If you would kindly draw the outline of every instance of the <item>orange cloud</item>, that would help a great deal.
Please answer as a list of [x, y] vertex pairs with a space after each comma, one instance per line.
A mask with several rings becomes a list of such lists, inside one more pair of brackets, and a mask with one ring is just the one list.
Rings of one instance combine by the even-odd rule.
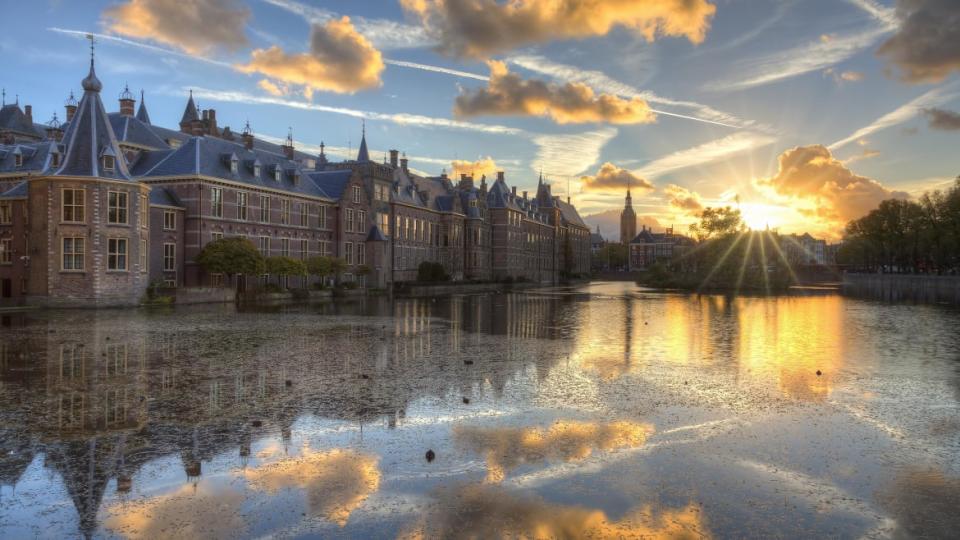
[[251, 61], [247, 64], [235, 66], [241, 71], [248, 73], [260, 73], [280, 82], [304, 87], [305, 95], [311, 95], [311, 91], [330, 91], [340, 93], [352, 93], [360, 90], [377, 87], [381, 84], [380, 76], [385, 66], [380, 52], [362, 35], [356, 31], [349, 18], [345, 16], [341, 19], [328, 21], [325, 25], [317, 24], [312, 27], [310, 53], [288, 54], [278, 46], [254, 50], [251, 54]]
[[287, 95], [288, 91], [285, 87], [282, 87], [271, 81], [267, 79], [261, 79], [257, 84], [261, 88], [272, 95], [277, 96]]
[[457, 443], [485, 456], [487, 460], [487, 481], [494, 483], [501, 482], [510, 470], [520, 465], [549, 460], [575, 461], [589, 457], [595, 449], [608, 451], [620, 448], [635, 448], [643, 445], [649, 435], [655, 431], [651, 424], [640, 424], [624, 421], [606, 424], [572, 421], [560, 421], [545, 429], [537, 427], [523, 428], [482, 428], [462, 427], [455, 429], [454, 436]]
[[667, 198], [669, 206], [689, 216], [699, 216], [705, 207], [699, 194], [695, 192], [674, 184], [670, 184], [664, 187], [663, 191]]
[[135, 503], [122, 501], [106, 508], [105, 528], [130, 539], [163, 539], [200, 537], [223, 538], [242, 536], [246, 531], [246, 524], [241, 516], [242, 494], [236, 490], [209, 488], [208, 483], [200, 482], [196, 487], [186, 484], [171, 493], [144, 499]]
[[717, 7], [705, 0], [566, 0], [532, 0], [501, 2], [494, 0], [400, 0], [405, 11], [418, 19], [429, 35], [439, 42], [438, 50], [447, 55], [472, 58], [484, 58], [530, 44], [566, 39], [579, 39], [606, 35], [616, 26], [636, 31], [650, 42], [658, 36], [682, 36], [697, 44], [704, 40]]
[[960, 72], [960, 27], [960, 4], [955, 0], [897, 0], [897, 15], [902, 21], [897, 32], [884, 43], [877, 51], [878, 55], [883, 56], [899, 68], [901, 80], [912, 83], [928, 83], [942, 81], [955, 71]]
[[400, 539], [443, 538], [649, 538], [702, 539], [711, 537], [699, 506], [691, 504], [679, 509], [654, 509], [649, 505], [639, 506], [624, 514], [619, 521], [612, 519], [601, 510], [550, 503], [540, 498], [486, 485], [471, 485], [439, 491], [437, 502], [411, 527], [401, 532]]
[[488, 61], [491, 73], [487, 88], [463, 91], [456, 99], [454, 110], [455, 116], [464, 117], [486, 115], [547, 116], [562, 124], [594, 122], [609, 122], [617, 124], [634, 124], [655, 122], [655, 116], [644, 99], [638, 98], [625, 99], [609, 94], [595, 94], [591, 88], [581, 83], [572, 82], [559, 85], [536, 80], [524, 80], [517, 75], [509, 72], [505, 63], [498, 61]]
[[489, 156], [476, 161], [460, 160], [453, 160], [451, 163], [451, 177], [457, 179], [462, 174], [466, 174], [470, 176], [474, 176], [477, 181], [483, 175], [493, 177], [498, 170], [498, 168], [493, 158]]
[[780, 155], [778, 173], [772, 178], [760, 180], [759, 184], [773, 189], [776, 193], [810, 203], [812, 207], [800, 210], [806, 215], [818, 217], [828, 225], [837, 228], [844, 226], [846, 222], [861, 217], [877, 206], [881, 201], [891, 198], [907, 198], [906, 193], [888, 189], [875, 180], [857, 175], [832, 156], [829, 150], [821, 144], [789, 149]]
[[254, 488], [273, 493], [284, 488], [299, 488], [305, 490], [311, 513], [322, 516], [342, 527], [346, 525], [351, 513], [379, 488], [381, 475], [376, 458], [353, 451], [335, 449], [322, 452], [305, 451], [303, 456], [287, 459], [242, 472]]
[[653, 190], [654, 186], [651, 182], [625, 169], [616, 166], [606, 161], [600, 168], [596, 174], [591, 176], [581, 176], [582, 188], [588, 191], [600, 191], [615, 192], [619, 193], [624, 191], [629, 187], [638, 191], [649, 190]]
[[243, 30], [250, 15], [250, 10], [234, 0], [131, 0], [126, 3], [107, 8], [103, 13], [110, 31], [138, 39], [147, 39], [175, 47], [192, 54], [204, 53], [217, 48], [235, 50], [247, 44]]

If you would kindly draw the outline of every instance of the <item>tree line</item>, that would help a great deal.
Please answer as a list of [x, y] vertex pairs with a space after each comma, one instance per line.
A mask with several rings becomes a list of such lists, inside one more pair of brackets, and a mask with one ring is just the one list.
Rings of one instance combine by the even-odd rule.
[[879, 206], [863, 217], [848, 223], [843, 243], [837, 254], [837, 262], [853, 271], [904, 273], [960, 274], [960, 175], [952, 186], [943, 192], [939, 190], [926, 193], [917, 200], [890, 199], [881, 202]]

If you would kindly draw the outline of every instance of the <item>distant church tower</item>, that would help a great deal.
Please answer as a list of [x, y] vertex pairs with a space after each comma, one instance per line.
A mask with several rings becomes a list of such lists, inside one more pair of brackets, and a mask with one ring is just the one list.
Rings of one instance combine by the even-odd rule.
[[628, 187], [625, 202], [625, 207], [621, 214], [620, 223], [620, 240], [622, 244], [627, 245], [637, 234], [636, 228], [637, 220], [636, 215], [632, 207], [632, 198], [630, 192], [629, 185]]

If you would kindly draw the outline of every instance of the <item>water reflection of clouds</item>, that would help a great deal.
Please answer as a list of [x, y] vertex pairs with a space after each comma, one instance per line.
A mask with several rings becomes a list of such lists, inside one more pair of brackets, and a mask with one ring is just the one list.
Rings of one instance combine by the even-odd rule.
[[609, 451], [622, 448], [636, 448], [643, 445], [655, 429], [651, 424], [641, 424], [624, 421], [604, 423], [573, 421], [559, 421], [546, 428], [536, 427], [475, 427], [459, 426], [454, 429], [453, 436], [457, 444], [485, 457], [487, 465], [487, 482], [497, 483], [503, 481], [509, 471], [519, 466], [556, 460], [565, 461], [578, 461], [588, 457], [596, 450]]
[[693, 538], [700, 539], [710, 537], [708, 526], [699, 506], [692, 504], [676, 509], [654, 509], [647, 505], [635, 507], [618, 519], [613, 519], [602, 510], [551, 503], [533, 495], [488, 485], [468, 485], [438, 490], [436, 501], [419, 519], [400, 534], [400, 538], [409, 539], [432, 538], [672, 538], [676, 539]]
[[106, 508], [104, 526], [116, 534], [133, 539], [218, 538], [233, 538], [245, 534], [246, 524], [241, 515], [241, 508], [244, 498], [243, 494], [229, 487], [204, 480], [196, 484], [186, 484], [169, 493], [135, 501], [121, 502]]

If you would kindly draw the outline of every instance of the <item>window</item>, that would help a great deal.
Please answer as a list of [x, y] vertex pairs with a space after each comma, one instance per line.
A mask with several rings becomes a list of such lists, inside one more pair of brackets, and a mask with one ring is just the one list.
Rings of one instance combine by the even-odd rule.
[[127, 239], [117, 238], [110, 238], [108, 241], [108, 270], [115, 271], [127, 271]]
[[281, 256], [285, 257], [289, 257], [290, 251], [290, 242], [289, 238], [281, 238]]
[[13, 263], [12, 262], [13, 251], [12, 246], [12, 239], [6, 238], [0, 240], [0, 264], [8, 265]]
[[365, 265], [365, 243], [361, 242], [357, 242], [357, 265]]
[[218, 287], [223, 286], [224, 281], [224, 277], [222, 273], [215, 273], [210, 275], [211, 286]]
[[261, 204], [260, 213], [260, 221], [266, 223], [270, 223], [270, 210], [271, 202], [270, 197], [266, 196], [261, 196], [260, 200]]
[[319, 252], [319, 255], [324, 256], [330, 256], [330, 242], [326, 240], [320, 240], [318, 248]]
[[308, 250], [308, 240], [304, 239], [300, 239], [300, 257], [301, 259], [305, 259], [307, 258]]
[[212, 241], [222, 240], [224, 236], [223, 232], [216, 232], [216, 231], [211, 233], [212, 239]]
[[290, 211], [290, 201], [285, 199], [281, 199], [281, 218], [280, 222], [285, 225], [289, 223]]
[[354, 263], [353, 258], [353, 247], [354, 247], [352, 242], [345, 242], [344, 247], [344, 257], [346, 264], [351, 265]]
[[398, 215], [396, 218], [395, 229], [395, 233], [398, 239], [402, 237], [402, 218]]
[[141, 228], [147, 229], [149, 225], [149, 211], [148, 200], [146, 195], [140, 195], [140, 215], [139, 217]]
[[366, 215], [365, 211], [360, 210], [357, 214], [357, 219], [356, 232], [365, 232], [366, 226]]
[[354, 215], [354, 209], [347, 209], [345, 213], [345, 225], [346, 231], [351, 232], [353, 231]]
[[279, 166], [275, 166], [274, 171], [274, 179], [276, 182], [280, 182], [282, 178], [282, 171], [280, 167]]
[[175, 211], [169, 210], [164, 210], [163, 221], [163, 229], [170, 231], [176, 230], [176, 215]]
[[299, 222], [300, 226], [304, 227], [308, 227], [308, 207], [307, 203], [301, 203], [299, 206]]
[[243, 221], [247, 220], [248, 198], [248, 194], [245, 192], [237, 192], [237, 219]]
[[163, 250], [163, 270], [167, 272], [171, 272], [176, 270], [176, 244], [172, 243], [165, 243]]
[[59, 152], [52, 152], [50, 158], [51, 156], [51, 167], [56, 168], [60, 166], [60, 158], [61, 156]]
[[64, 189], [62, 192], [62, 220], [65, 222], [83, 222], [85, 218], [84, 212], [85, 208], [85, 191], [82, 189]]
[[146, 273], [148, 270], [148, 245], [147, 240], [141, 238], [140, 243], [140, 250], [139, 254], [140, 270], [141, 272]]
[[9, 201], [0, 201], [0, 224], [10, 224], [12, 221], [12, 203]]
[[213, 217], [223, 217], [223, 198], [222, 189], [218, 188], [211, 188], [211, 209]]
[[108, 223], [115, 224], [128, 224], [128, 195], [126, 192], [108, 191]]
[[355, 203], [359, 203], [360, 201], [360, 186], [353, 186], [352, 190], [353, 194], [353, 202]]
[[379, 222], [381, 230], [383, 234], [389, 236], [390, 232], [390, 224], [389, 215], [385, 213], [379, 213]]
[[260, 177], [261, 175], [261, 167], [259, 163], [255, 163], [253, 169], [253, 173], [255, 177]]
[[327, 213], [327, 207], [324, 205], [320, 205], [318, 208], [318, 224], [319, 228], [323, 229], [327, 228], [327, 219], [326, 221]]
[[269, 256], [270, 248], [270, 237], [266, 236], [261, 236], [259, 240], [259, 249], [261, 253], [264, 257]]
[[103, 155], [103, 167], [105, 171], [113, 171], [115, 168], [115, 157], [110, 155]]
[[230, 161], [230, 170], [232, 174], [237, 174], [238, 172], [238, 160], [236, 157], [232, 157]]

